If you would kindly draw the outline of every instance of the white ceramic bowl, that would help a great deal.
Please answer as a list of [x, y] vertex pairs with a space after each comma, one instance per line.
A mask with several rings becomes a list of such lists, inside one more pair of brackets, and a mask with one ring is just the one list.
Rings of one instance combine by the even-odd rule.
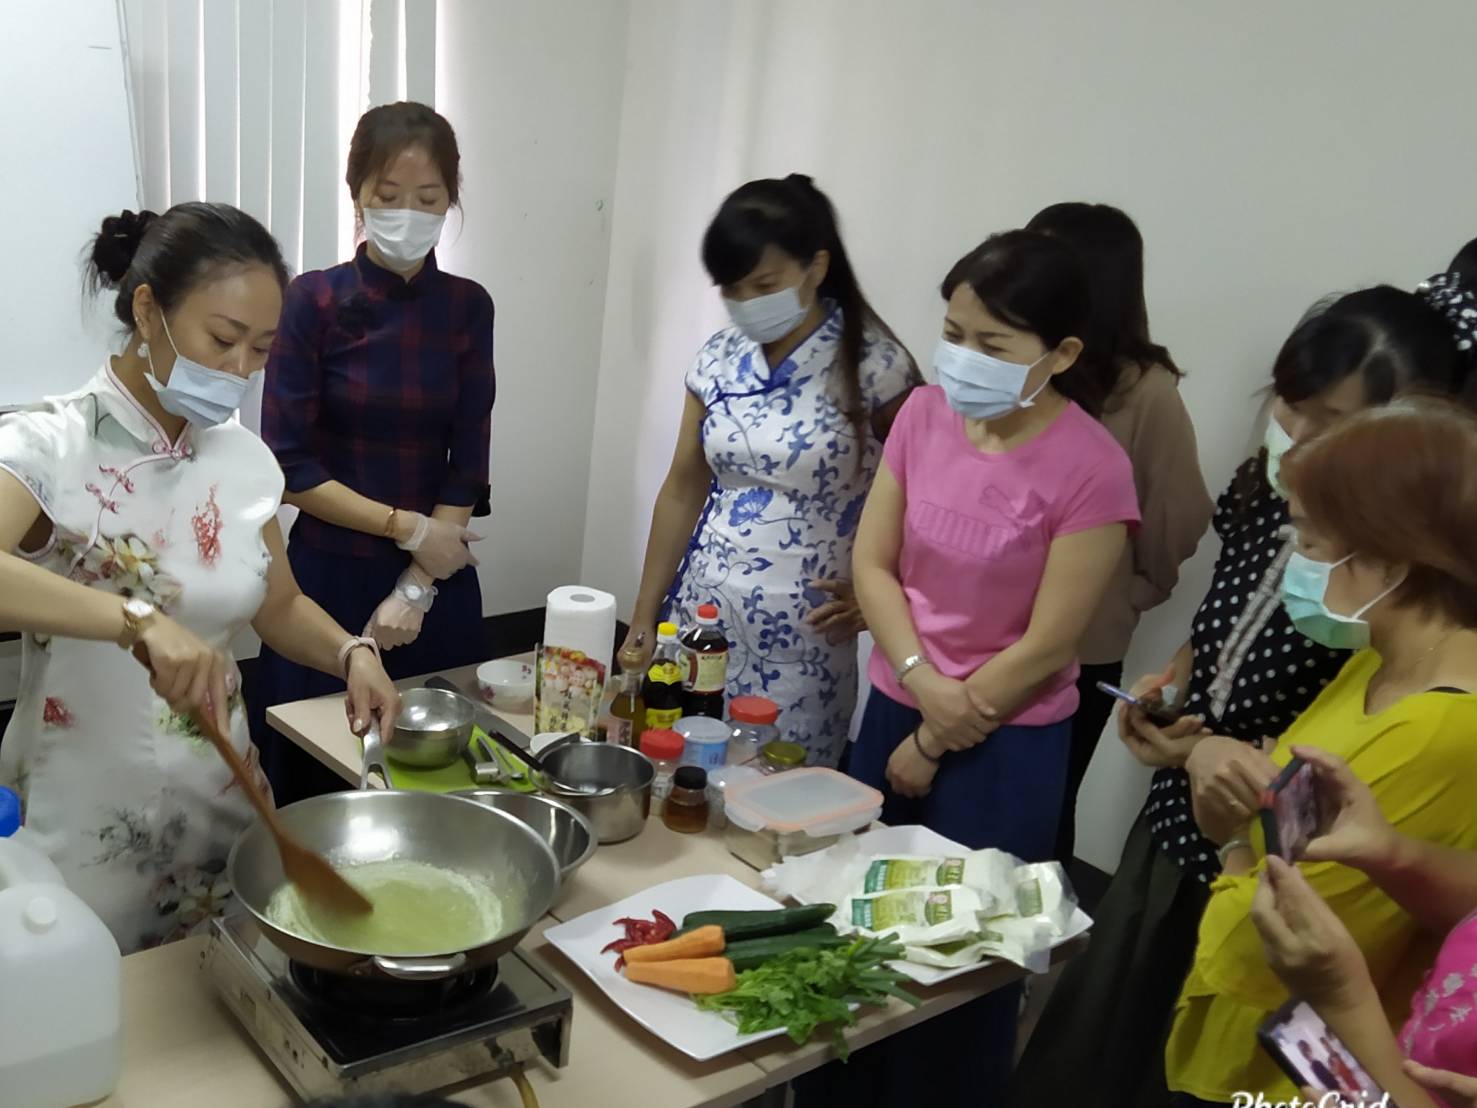
[[511, 659], [503, 659], [482, 664], [477, 671], [477, 678], [480, 691], [487, 702], [503, 710], [520, 711], [531, 707], [534, 698], [535, 680], [534, 670], [531, 664]]

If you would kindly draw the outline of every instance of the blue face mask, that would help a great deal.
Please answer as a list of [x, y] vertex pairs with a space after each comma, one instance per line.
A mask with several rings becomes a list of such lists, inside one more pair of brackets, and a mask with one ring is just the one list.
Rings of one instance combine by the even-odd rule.
[[940, 339], [936, 348], [933, 366], [950, 406], [966, 418], [987, 421], [1033, 405], [1034, 400], [1050, 382], [1050, 376], [1029, 396], [1023, 397], [1022, 392], [1030, 372], [1042, 359], [1026, 365], [1008, 362]]
[[1331, 571], [1352, 559], [1350, 555], [1334, 563], [1319, 562], [1293, 551], [1286, 567], [1282, 582], [1282, 602], [1295, 628], [1312, 641], [1333, 649], [1358, 650], [1367, 647], [1370, 641], [1370, 627], [1363, 615], [1397, 589], [1402, 582], [1398, 581], [1349, 616], [1330, 611], [1325, 600]]
[[164, 331], [175, 353], [175, 359], [168, 384], [161, 384], [153, 372], [152, 353], [147, 354], [150, 370], [145, 376], [165, 410], [201, 428], [209, 428], [224, 423], [238, 410], [253, 378], [243, 378], [231, 373], [211, 369], [181, 355], [174, 343], [165, 319]]
[[1284, 454], [1296, 444], [1274, 416], [1269, 416], [1264, 438], [1264, 445], [1267, 454], [1266, 475], [1269, 483], [1274, 492], [1283, 499], [1287, 499], [1287, 492], [1280, 482], [1280, 465]]

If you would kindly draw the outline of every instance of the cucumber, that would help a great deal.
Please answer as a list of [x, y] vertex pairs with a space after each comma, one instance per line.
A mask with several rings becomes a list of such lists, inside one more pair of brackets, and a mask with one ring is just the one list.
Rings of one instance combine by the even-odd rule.
[[702, 911], [689, 914], [684, 918], [679, 935], [701, 926], [718, 925], [723, 929], [726, 941], [730, 943], [800, 931], [815, 927], [831, 918], [836, 912], [835, 906], [830, 904], [816, 904], [784, 909], [760, 911]]
[[744, 940], [726, 945], [723, 956], [732, 962], [736, 971], [753, 969], [779, 956], [798, 949], [821, 949], [846, 945], [852, 939], [838, 935], [833, 925], [825, 924], [802, 931]]

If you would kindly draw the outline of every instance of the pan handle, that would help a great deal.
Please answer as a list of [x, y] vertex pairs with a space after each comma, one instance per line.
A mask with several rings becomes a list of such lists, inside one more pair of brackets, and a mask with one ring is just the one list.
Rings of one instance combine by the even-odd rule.
[[460, 972], [465, 968], [467, 960], [463, 952], [443, 959], [405, 959], [377, 956], [372, 959], [373, 965], [382, 972], [394, 978], [404, 980], [421, 980], [441, 978]]
[[386, 789], [392, 787], [389, 775], [384, 762], [383, 748], [377, 716], [372, 720], [363, 740], [363, 759], [359, 787], [361, 791], [369, 789], [369, 777], [372, 770], [377, 770], [384, 781]]

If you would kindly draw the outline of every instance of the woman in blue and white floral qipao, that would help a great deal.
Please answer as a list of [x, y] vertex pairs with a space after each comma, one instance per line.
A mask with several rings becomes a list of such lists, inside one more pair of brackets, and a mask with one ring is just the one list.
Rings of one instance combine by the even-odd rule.
[[779, 705], [782, 736], [807, 747], [807, 764], [835, 766], [845, 745], [857, 691], [856, 636], [864, 627], [851, 585], [851, 557], [856, 525], [879, 459], [881, 440], [907, 394], [920, 380], [915, 362], [864, 298], [844, 249], [830, 202], [806, 175], [746, 183], [725, 200], [703, 237], [703, 263], [725, 299], [733, 324], [705, 342], [685, 380], [687, 395], [674, 460], [655, 504], [638, 599], [627, 644], [649, 656], [661, 615], [686, 624], [700, 604], [715, 601], [730, 648], [726, 694], [765, 696]]

